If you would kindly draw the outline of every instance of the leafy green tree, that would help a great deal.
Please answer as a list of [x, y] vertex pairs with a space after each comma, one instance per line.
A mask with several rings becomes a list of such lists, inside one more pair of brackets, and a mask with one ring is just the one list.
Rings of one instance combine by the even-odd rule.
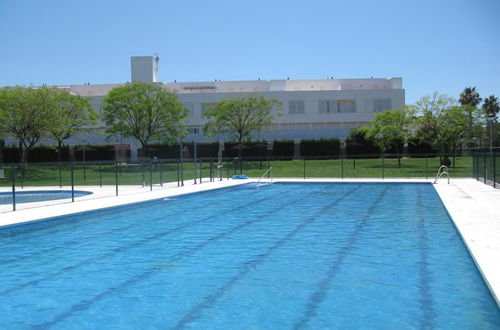
[[16, 138], [22, 151], [20, 161], [26, 165], [28, 153], [41, 138], [47, 136], [50, 127], [54, 119], [53, 114], [53, 110], [55, 106], [56, 90], [47, 87], [35, 88], [13, 87], [15, 88], [3, 88], [0, 94], [0, 104], [2, 105], [4, 116], [4, 125], [6, 133]]
[[362, 127], [357, 127], [350, 130], [349, 135], [347, 141], [347, 147], [348, 153], [355, 155], [359, 154], [372, 153], [380, 153], [379, 147], [375, 143], [370, 135], [369, 136], [370, 130], [370, 126], [360, 126]]
[[204, 127], [204, 133], [208, 136], [225, 135], [231, 140], [237, 140], [239, 147], [238, 157], [241, 159], [241, 149], [242, 142], [250, 141], [252, 131], [257, 131], [269, 126], [274, 118], [272, 109], [281, 108], [282, 103], [274, 99], [268, 99], [259, 95], [251, 95], [246, 97], [228, 99], [217, 102], [204, 112], [204, 117], [208, 119]]
[[470, 106], [453, 106], [444, 111], [443, 119], [446, 124], [441, 127], [440, 138], [444, 146], [446, 147], [445, 152], [451, 152], [453, 155], [453, 166], [455, 163], [455, 157], [458, 146], [465, 140], [470, 128], [469, 115]]
[[416, 102], [416, 106], [417, 112], [420, 116], [418, 121], [417, 136], [423, 141], [433, 145], [437, 148], [440, 153], [445, 154], [448, 152], [448, 147], [443, 137], [443, 129], [447, 124], [447, 120], [445, 114], [450, 107], [456, 105], [456, 101], [452, 98], [445, 95], [435, 92], [431, 95], [422, 97], [421, 99]]
[[58, 142], [58, 157], [61, 162], [61, 149], [64, 141], [75, 134], [84, 131], [85, 127], [96, 122], [97, 114], [88, 100], [78, 95], [73, 95], [65, 91], [61, 91], [56, 94], [53, 120], [50, 129], [50, 135]]
[[[471, 126], [470, 119], [471, 118], [470, 105], [459, 106], [453, 98], [435, 92], [431, 95], [422, 97], [416, 104], [418, 111], [421, 115], [418, 121], [417, 136], [422, 140], [433, 145], [440, 153], [442, 163], [449, 163], [448, 157], [451, 152], [454, 156], [458, 146], [464, 141]], [[473, 126], [477, 124], [472, 123]]]
[[112, 89], [103, 100], [102, 105], [104, 122], [107, 124], [106, 132], [109, 137], [120, 134], [126, 137], [132, 137], [137, 139], [141, 144], [144, 155], [149, 157], [149, 145], [151, 141], [156, 141], [175, 142], [185, 135], [185, 130], [182, 125], [182, 121], [187, 117], [188, 111], [178, 99], [175, 93], [167, 89], [157, 85], [140, 82], [133, 82], [133, 83]]
[[374, 119], [371, 123], [371, 127], [368, 136], [374, 139], [375, 142], [385, 153], [389, 148], [394, 147], [398, 158], [398, 165], [401, 166], [402, 144], [408, 141], [412, 133], [412, 129], [415, 122], [415, 110], [413, 106], [403, 106], [402, 108], [391, 110], [387, 110], [380, 113], [376, 114]]

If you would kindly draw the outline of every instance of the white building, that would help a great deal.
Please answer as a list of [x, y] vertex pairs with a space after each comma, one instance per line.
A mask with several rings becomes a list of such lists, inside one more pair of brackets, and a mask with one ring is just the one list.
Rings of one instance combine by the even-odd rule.
[[[178, 93], [179, 100], [189, 109], [189, 117], [186, 123], [189, 133], [186, 141], [214, 141], [203, 136], [202, 127], [205, 121], [202, 114], [206, 105], [223, 99], [254, 94], [276, 99], [283, 102], [282, 115], [276, 117], [269, 129], [253, 133], [252, 139], [257, 140], [302, 139], [346, 137], [352, 128], [366, 125], [374, 118], [374, 113], [399, 108], [405, 104], [405, 92], [402, 86], [402, 78], [335, 79], [303, 80], [288, 80], [211, 81], [197, 82], [177, 82], [161, 83], [158, 78], [158, 56], [138, 56], [131, 58], [131, 79], [159, 84]], [[124, 84], [86, 84], [82, 85], [58, 86], [71, 92], [89, 98], [97, 111], [101, 111], [100, 103], [105, 95], [113, 88]], [[79, 144], [130, 143], [132, 151], [137, 147], [136, 140], [118, 137], [106, 142], [103, 134], [97, 134], [103, 127], [95, 127], [96, 134], [86, 133], [67, 141], [70, 144]]]

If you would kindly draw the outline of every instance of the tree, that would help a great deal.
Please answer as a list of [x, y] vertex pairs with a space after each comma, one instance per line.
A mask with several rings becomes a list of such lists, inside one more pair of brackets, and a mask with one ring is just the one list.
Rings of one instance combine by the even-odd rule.
[[20, 161], [26, 165], [28, 153], [41, 138], [47, 135], [50, 126], [53, 121], [53, 110], [55, 106], [55, 97], [56, 93], [55, 89], [45, 87], [39, 88], [33, 88], [16, 87], [12, 88], [3, 88], [0, 94], [0, 103], [2, 106], [4, 114], [4, 125], [6, 133], [11, 135], [18, 140], [21, 151], [21, 157]]
[[495, 121], [496, 123], [496, 117], [500, 110], [500, 106], [497, 99], [494, 95], [491, 95], [487, 98], [486, 98], [484, 102], [482, 107], [485, 112], [486, 117], [488, 118], [490, 135], [489, 133], [490, 147], [490, 152], [492, 155], [493, 139], [493, 133], [492, 135], [493, 125]]
[[482, 114], [478, 106], [481, 102], [481, 98], [476, 90], [476, 87], [467, 87], [460, 95], [459, 99], [459, 103], [462, 105], [463, 109], [466, 113], [468, 120], [466, 130], [466, 142], [474, 146], [473, 140], [478, 140], [480, 141], [483, 135], [482, 118]]
[[430, 96], [423, 96], [416, 104], [418, 111], [421, 115], [418, 121], [417, 135], [420, 139], [433, 145], [440, 151], [441, 164], [450, 163], [448, 156], [452, 151], [454, 156], [457, 148], [457, 147], [465, 138], [470, 128], [479, 125], [476, 121], [478, 117], [475, 114], [472, 119], [474, 123], [470, 123], [471, 117], [471, 105], [465, 105], [459, 106], [453, 98], [435, 92]]
[[379, 153], [380, 151], [378, 146], [370, 135], [370, 131], [371, 127], [367, 126], [359, 126], [361, 127], [354, 128], [350, 130], [349, 135], [347, 142], [348, 153], [355, 155], [359, 154], [374, 153]]
[[61, 150], [64, 139], [65, 140], [77, 133], [83, 131], [86, 126], [94, 123], [97, 118], [97, 114], [88, 100], [78, 95], [73, 95], [65, 91], [61, 91], [56, 94], [53, 120], [50, 129], [50, 135], [58, 142], [58, 157], [61, 162]]
[[447, 125], [447, 122], [445, 116], [445, 112], [452, 106], [456, 104], [456, 101], [452, 98], [445, 95], [434, 92], [432, 95], [423, 97], [416, 102], [416, 106], [417, 112], [420, 116], [418, 121], [417, 136], [422, 140], [435, 146], [441, 154], [447, 154], [448, 150], [448, 146], [442, 136], [443, 131], [443, 127]]
[[466, 106], [464, 105], [469, 105], [475, 107], [477, 107], [480, 103], [482, 99], [480, 98], [479, 94], [476, 90], [476, 87], [468, 87], [464, 89], [464, 90], [460, 95], [459, 100], [460, 104]]
[[490, 95], [489, 97], [484, 100], [484, 103], [482, 107], [487, 117], [491, 117], [496, 118], [496, 117], [500, 110], [500, 106], [496, 96]]
[[391, 110], [387, 110], [380, 113], [376, 114], [374, 119], [371, 123], [372, 127], [370, 128], [368, 136], [374, 139], [376, 145], [380, 147], [381, 150], [385, 151], [394, 146], [398, 159], [398, 165], [401, 166], [401, 158], [402, 144], [407, 143], [412, 133], [412, 129], [415, 121], [415, 110], [413, 106], [403, 106], [402, 108]]
[[466, 137], [471, 126], [469, 120], [470, 111], [470, 106], [452, 106], [445, 111], [443, 115], [443, 120], [445, 124], [442, 127], [439, 135], [443, 145], [447, 146], [447, 152], [452, 152], [453, 156], [453, 166], [455, 162], [456, 149]]
[[103, 100], [102, 105], [104, 120], [107, 126], [106, 131], [108, 137], [118, 134], [128, 137], [136, 138], [141, 144], [144, 156], [149, 156], [149, 144], [151, 141], [160, 140], [167, 142], [173, 142], [177, 140], [185, 134], [185, 130], [180, 123], [187, 117], [188, 111], [178, 99], [175, 93], [167, 89], [157, 85], [140, 82], [133, 82], [133, 83], [112, 89]]
[[273, 113], [273, 109], [282, 107], [282, 103], [274, 99], [268, 99], [259, 95], [252, 95], [247, 97], [233, 98], [220, 101], [214, 104], [204, 112], [204, 117], [208, 119], [203, 129], [206, 136], [226, 135], [230, 139], [236, 140], [239, 146], [238, 153], [239, 160], [241, 159], [242, 143], [251, 139], [251, 132], [260, 130], [267, 126], [269, 126], [274, 118]]

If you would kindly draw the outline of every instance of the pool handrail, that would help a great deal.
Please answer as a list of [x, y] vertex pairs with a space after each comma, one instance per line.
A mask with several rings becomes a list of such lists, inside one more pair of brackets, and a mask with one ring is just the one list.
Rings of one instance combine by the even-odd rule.
[[448, 180], [448, 184], [450, 184], [450, 176], [448, 172], [448, 167], [442, 164], [438, 170], [437, 174], [433, 183], [434, 184], [436, 184], [440, 178], [444, 175], [446, 175]]
[[[272, 166], [268, 168], [261, 177], [260, 177], [256, 183], [256, 185], [258, 185], [260, 181], [264, 178], [265, 175], [266, 177], [266, 174], [271, 173], [273, 172], [269, 172], [272, 170]], [[270, 180], [272, 181], [272, 176], [270, 176]]]

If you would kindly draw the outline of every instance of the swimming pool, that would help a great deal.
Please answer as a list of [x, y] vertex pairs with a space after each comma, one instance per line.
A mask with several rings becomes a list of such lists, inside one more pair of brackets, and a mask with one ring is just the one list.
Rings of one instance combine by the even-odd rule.
[[[27, 203], [34, 202], [55, 200], [62, 199], [71, 198], [72, 196], [71, 190], [40, 190], [36, 191], [15, 191], [16, 199], [16, 203]], [[0, 192], [0, 205], [7, 204], [12, 204], [12, 192]], [[86, 191], [82, 191], [74, 190], [74, 198], [88, 195], [93, 193]]]
[[100, 211], [0, 230], [0, 263], [2, 278], [0, 285], [0, 324], [7, 328], [191, 328], [417, 328], [499, 328], [500, 312], [431, 184], [281, 183], [256, 188], [247, 185]]

